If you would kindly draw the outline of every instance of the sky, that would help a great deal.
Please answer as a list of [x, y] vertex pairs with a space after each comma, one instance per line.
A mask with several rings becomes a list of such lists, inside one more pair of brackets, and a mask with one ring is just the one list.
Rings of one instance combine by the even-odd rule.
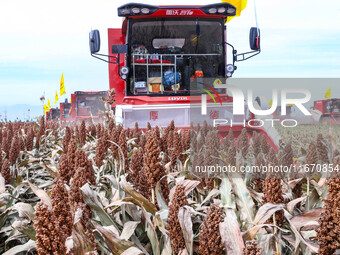
[[[98, 60], [90, 56], [88, 41], [88, 35], [91, 29], [99, 29], [101, 33], [101, 53], [107, 53], [107, 29], [121, 26], [122, 18], [117, 17], [117, 7], [130, 1], [112, 0], [60, 0], [56, 1], [46, 0], [0, 0], [0, 106], [20, 104], [37, 105], [41, 104], [39, 98], [44, 94], [51, 102], [53, 107], [55, 93], [59, 88], [60, 76], [64, 73], [65, 85], [68, 99], [73, 91], [82, 90], [109, 90], [107, 63]], [[249, 77], [294, 78], [340, 78], [340, 52], [339, 48], [340, 32], [340, 2], [336, 0], [329, 0], [322, 3], [318, 0], [257, 0], [256, 5], [259, 26], [261, 29], [262, 53], [254, 58], [237, 64], [238, 69], [233, 76], [239, 78]], [[228, 41], [234, 45], [239, 52], [249, 51], [249, 28], [255, 25], [253, 0], [248, 0], [248, 5], [240, 17], [235, 18], [228, 23]], [[179, 5], [210, 4], [218, 2], [198, 0], [172, 0], [140, 1], [144, 3], [156, 5]], [[330, 85], [326, 84], [310, 87], [314, 98], [319, 97], [325, 93], [328, 86], [332, 86], [333, 96], [340, 96], [340, 85], [333, 81]], [[267, 88], [257, 88], [257, 93], [268, 93]], [[61, 100], [65, 99], [64, 95]]]

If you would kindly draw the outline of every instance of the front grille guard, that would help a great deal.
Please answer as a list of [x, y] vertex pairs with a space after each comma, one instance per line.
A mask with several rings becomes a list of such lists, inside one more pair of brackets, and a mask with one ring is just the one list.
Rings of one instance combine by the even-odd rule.
[[[133, 89], [133, 93], [136, 94], [136, 67], [141, 66], [145, 66], [146, 70], [146, 95], [153, 94], [149, 89], [150, 67], [159, 67], [160, 69], [161, 84], [160, 89], [161, 94], [165, 93], [164, 92], [163, 79], [164, 69], [165, 67], [169, 68], [173, 68], [176, 76], [179, 58], [181, 61], [186, 57], [192, 58], [190, 57], [216, 56], [220, 56], [220, 54], [146, 54], [136, 53], [132, 55], [132, 68], [133, 74], [132, 79]], [[176, 84], [175, 84], [173, 93], [177, 94], [178, 91]], [[173, 58], [173, 61], [167, 60], [172, 63], [164, 63], [162, 61]], [[140, 59], [145, 59], [145, 63], [135, 62]], [[152, 60], [156, 60], [160, 60], [160, 63], [153, 63]]]

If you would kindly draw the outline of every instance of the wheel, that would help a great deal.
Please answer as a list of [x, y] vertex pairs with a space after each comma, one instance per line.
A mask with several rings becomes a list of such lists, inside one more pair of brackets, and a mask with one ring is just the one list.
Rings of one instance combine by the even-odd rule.
[[326, 125], [330, 124], [330, 117], [328, 116], [322, 116], [320, 119], [320, 123], [324, 125]]

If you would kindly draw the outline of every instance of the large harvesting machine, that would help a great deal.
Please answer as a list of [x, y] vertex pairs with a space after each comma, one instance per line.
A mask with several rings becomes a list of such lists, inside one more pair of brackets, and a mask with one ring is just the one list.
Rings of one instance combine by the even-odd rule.
[[55, 121], [60, 119], [60, 110], [57, 106], [57, 108], [51, 108], [48, 112], [47, 110], [45, 114], [46, 118], [46, 121]]
[[72, 116], [70, 115], [71, 111], [71, 102], [70, 104], [66, 98], [65, 101], [62, 103], [60, 103], [60, 120], [63, 121], [72, 121]]
[[[226, 89], [217, 88], [217, 84], [225, 84], [227, 78], [231, 77], [236, 69], [235, 62], [246, 60], [260, 53], [260, 30], [254, 26], [250, 31], [250, 47], [252, 51], [239, 54], [227, 40], [227, 33], [226, 24], [227, 20], [236, 15], [237, 10], [234, 5], [227, 3], [212, 4], [204, 6], [159, 6], [131, 3], [118, 7], [118, 16], [125, 18], [121, 28], [108, 28], [108, 37], [109, 55], [99, 54], [100, 46], [100, 36], [98, 30], [91, 30], [89, 39], [91, 55], [109, 63], [109, 71], [110, 89], [114, 88], [116, 92], [115, 114], [117, 123], [121, 124], [126, 128], [133, 127], [136, 120], [141, 128], [145, 128], [148, 121], [154, 126], [165, 127], [174, 119], [176, 127], [189, 128], [195, 114], [200, 112], [199, 108], [192, 106], [202, 104], [202, 94], [209, 94], [207, 115], [199, 120], [206, 120], [210, 125], [216, 119], [226, 116], [233, 118], [232, 107], [233, 97], [229, 96]], [[248, 127], [249, 136], [255, 130], [267, 136], [269, 141], [275, 149], [278, 145], [278, 138], [272, 138], [264, 128]], [[231, 126], [236, 137], [240, 133], [244, 126], [239, 124]], [[220, 127], [220, 132], [222, 136], [226, 135], [230, 127]], [[231, 63], [227, 63], [227, 51], [231, 51]], [[245, 114], [246, 119], [254, 118], [254, 114]], [[216, 101], [225, 107], [216, 108]]]
[[314, 105], [312, 109], [313, 118], [323, 124], [340, 124], [340, 98], [332, 98], [327, 99], [314, 101]]
[[[75, 91], [71, 96], [71, 104], [69, 109], [68, 114], [65, 114], [65, 108], [64, 108], [64, 118], [68, 118], [72, 121], [85, 120], [90, 118], [94, 120], [98, 119], [104, 115], [105, 109], [105, 100], [108, 94], [108, 91]], [[69, 108], [69, 104], [64, 106]]]

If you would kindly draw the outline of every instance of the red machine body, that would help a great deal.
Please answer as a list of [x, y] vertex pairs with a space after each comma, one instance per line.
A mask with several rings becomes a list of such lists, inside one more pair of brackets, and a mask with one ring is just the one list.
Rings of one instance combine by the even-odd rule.
[[60, 120], [63, 121], [72, 121], [72, 118], [70, 114], [71, 106], [71, 102], [70, 104], [67, 100], [67, 98], [64, 103], [60, 103]]
[[314, 110], [318, 112], [320, 115], [319, 122], [322, 123], [327, 124], [325, 123], [332, 124], [340, 124], [340, 99], [338, 98], [332, 98], [334, 99], [330, 99], [320, 100], [314, 101]]
[[[103, 99], [107, 99], [108, 91], [75, 91], [71, 96], [71, 103], [68, 104], [64, 104], [63, 109], [64, 117], [63, 115], [63, 120], [77, 121], [78, 120], [85, 120], [90, 118], [95, 120], [101, 118], [105, 111], [105, 103]], [[68, 114], [66, 113], [66, 109], [69, 109]]]
[[58, 108], [51, 108], [50, 110], [46, 112], [46, 121], [56, 121], [60, 120], [60, 109]]
[[46, 111], [45, 113], [45, 117], [46, 121], [51, 121], [51, 119], [50, 115], [51, 115], [50, 111]]
[[[146, 128], [148, 121], [153, 126], [166, 127], [173, 119], [177, 128], [189, 128], [194, 114], [201, 110], [194, 107], [201, 105], [203, 91], [214, 91], [206, 97], [208, 107], [207, 116], [203, 118], [210, 124], [216, 119], [227, 115], [236, 118], [232, 113], [233, 98], [227, 94], [226, 89], [217, 89], [216, 84], [226, 84], [226, 78], [231, 76], [234, 70], [227, 71], [227, 57], [226, 30], [225, 23], [228, 16], [235, 16], [236, 8], [228, 3], [205, 6], [151, 6], [140, 4], [128, 4], [118, 8], [118, 15], [125, 18], [121, 28], [108, 28], [109, 70], [110, 89], [115, 89], [116, 95], [116, 104], [112, 105], [115, 109], [116, 122], [127, 128], [132, 128], [137, 121], [141, 128]], [[268, 137], [268, 141], [274, 148], [278, 149], [279, 135], [273, 139], [264, 128], [246, 127], [250, 136], [253, 131], [261, 132]], [[234, 124], [233, 129], [236, 138], [245, 126]], [[220, 136], [225, 136], [231, 127], [220, 127]], [[244, 116], [247, 121], [255, 116], [249, 113]], [[126, 46], [125, 51], [120, 51], [121, 46]], [[216, 102], [226, 109], [216, 107]]]

